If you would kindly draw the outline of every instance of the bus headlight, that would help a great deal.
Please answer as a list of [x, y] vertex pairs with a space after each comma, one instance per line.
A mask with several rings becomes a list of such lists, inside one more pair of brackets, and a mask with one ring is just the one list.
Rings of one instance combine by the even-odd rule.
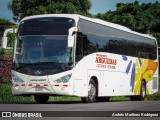
[[16, 76], [12, 76], [12, 82], [21, 83], [25, 82], [24, 81], [18, 77]]
[[67, 83], [71, 77], [72, 74], [68, 74], [68, 75], [62, 77], [54, 81], [56, 83]]

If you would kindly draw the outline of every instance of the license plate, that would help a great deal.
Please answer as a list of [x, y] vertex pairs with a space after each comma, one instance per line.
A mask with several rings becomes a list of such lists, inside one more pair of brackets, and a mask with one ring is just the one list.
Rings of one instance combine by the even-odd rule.
[[35, 91], [43, 91], [43, 87], [37, 87], [36, 86]]

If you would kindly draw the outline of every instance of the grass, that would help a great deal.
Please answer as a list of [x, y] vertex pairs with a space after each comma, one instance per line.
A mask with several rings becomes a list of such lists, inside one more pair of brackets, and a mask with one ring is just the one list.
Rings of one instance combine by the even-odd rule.
[[[34, 102], [34, 97], [32, 96], [27, 97], [21, 96], [13, 96], [11, 90], [11, 85], [12, 87], [11, 83], [1, 84], [0, 82], [0, 102]], [[61, 96], [50, 96], [49, 102], [50, 101], [81, 101], [81, 98], [79, 97], [62, 96]], [[126, 101], [131, 100], [127, 97], [120, 96], [118, 97], [112, 97], [111, 96], [110, 101]], [[160, 100], [160, 92], [156, 93], [157, 94], [147, 96], [147, 99], [145, 100]]]
[[151, 95], [147, 96], [147, 100], [160, 100], [160, 90], [158, 93]]
[[23, 102], [28, 101], [33, 101], [34, 100], [33, 97], [29, 97], [17, 96], [13, 96], [11, 90], [11, 83], [1, 84], [0, 82], [0, 102], [5, 102], [20, 101], [25, 101]]

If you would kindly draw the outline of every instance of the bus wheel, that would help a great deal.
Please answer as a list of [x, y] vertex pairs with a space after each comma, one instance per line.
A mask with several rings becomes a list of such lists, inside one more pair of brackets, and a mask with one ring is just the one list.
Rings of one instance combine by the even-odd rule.
[[49, 99], [49, 95], [34, 95], [34, 98], [37, 103], [42, 104], [47, 103], [48, 99]]
[[141, 86], [141, 90], [139, 99], [143, 101], [146, 97], [146, 85], [145, 81], [142, 81]]
[[130, 99], [132, 101], [136, 101], [140, 100], [143, 101], [145, 99], [146, 95], [146, 85], [145, 81], [142, 81], [141, 86], [140, 95], [138, 96], [131, 96]]
[[110, 98], [111, 97], [98, 97], [97, 96], [96, 101], [101, 102], [108, 102]]
[[89, 103], [91, 103], [95, 101], [96, 93], [96, 85], [93, 79], [91, 79], [88, 87], [88, 96], [87, 97], [83, 97], [81, 98], [82, 102]]

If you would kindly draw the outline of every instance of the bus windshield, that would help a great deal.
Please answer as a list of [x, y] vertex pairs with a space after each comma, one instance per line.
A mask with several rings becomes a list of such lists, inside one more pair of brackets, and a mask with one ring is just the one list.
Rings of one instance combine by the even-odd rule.
[[38, 70], [43, 71], [41, 75], [52, 75], [56, 73], [62, 72], [72, 68], [73, 62], [72, 49], [68, 47], [68, 31], [70, 28], [75, 26], [75, 22], [74, 19], [70, 18], [60, 17], [36, 17], [38, 18], [33, 18], [24, 20], [20, 22], [19, 29], [18, 29], [16, 41], [15, 46], [14, 61], [14, 65], [13, 69], [21, 73], [22, 73], [30, 75], [38, 75], [34, 72]]
[[[43, 63], [43, 65], [43, 67], [47, 65], [45, 63], [49, 64], [48, 65], [53, 66], [58, 65], [58, 67], [54, 69], [59, 69], [62, 67], [64, 67], [64, 69], [61, 69], [65, 71], [65, 67], [68, 67], [72, 65], [72, 56], [71, 58], [72, 53], [71, 49], [68, 49], [67, 44], [67, 40], [68, 36], [58, 36], [52, 35], [53, 36], [40, 35], [31, 36], [31, 35], [29, 36], [18, 36], [17, 39], [17, 44], [15, 56], [15, 69], [19, 69], [23, 68], [23, 70], [26, 66], [27, 65], [34, 66], [34, 68], [36, 64], [41, 64], [41, 67]], [[50, 64], [47, 63], [52, 63]], [[22, 67], [25, 66], [24, 68]]]

